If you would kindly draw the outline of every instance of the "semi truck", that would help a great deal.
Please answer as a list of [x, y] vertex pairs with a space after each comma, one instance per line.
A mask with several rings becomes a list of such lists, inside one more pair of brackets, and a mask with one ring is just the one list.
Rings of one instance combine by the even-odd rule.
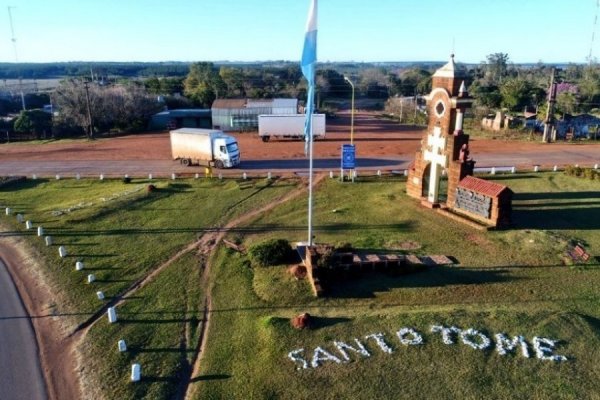
[[240, 151], [235, 138], [218, 130], [190, 128], [183, 128], [170, 131], [170, 140], [173, 160], [179, 160], [182, 165], [198, 165], [213, 166], [219, 169], [235, 167], [240, 164]]
[[[269, 115], [258, 115], [258, 128], [259, 136], [263, 142], [268, 142], [272, 137], [281, 138], [301, 139], [304, 135], [304, 131], [306, 116], [305, 114], [273, 114]], [[325, 137], [326, 126], [325, 121], [325, 114], [313, 114], [312, 119], [312, 124], [313, 138], [316, 139]]]

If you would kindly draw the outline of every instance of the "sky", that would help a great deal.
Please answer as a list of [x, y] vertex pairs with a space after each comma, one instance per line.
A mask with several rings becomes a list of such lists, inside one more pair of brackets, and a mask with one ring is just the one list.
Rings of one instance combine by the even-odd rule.
[[[0, 62], [15, 62], [8, 6], [11, 11], [18, 58], [20, 62], [90, 61], [238, 61], [300, 60], [310, 0], [0, 0]], [[318, 12], [318, 60], [367, 62], [388, 61], [444, 61], [454, 50], [457, 62], [480, 63], [490, 53], [508, 53], [511, 62], [586, 63], [591, 48], [593, 57], [600, 58], [600, 32], [595, 32], [596, 40], [592, 43], [598, 0], [320, 0]]]

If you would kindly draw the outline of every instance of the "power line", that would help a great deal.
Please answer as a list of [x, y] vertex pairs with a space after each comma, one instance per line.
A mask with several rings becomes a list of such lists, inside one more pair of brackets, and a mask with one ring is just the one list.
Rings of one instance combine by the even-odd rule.
[[13, 21], [11, 9], [16, 8], [8, 5], [7, 10], [8, 8], [9, 19], [11, 31], [11, 39], [13, 46], [16, 67], [18, 68], [20, 95], [21, 93], [22, 109], [26, 110], [25, 98], [22, 85], [22, 79], [19, 66], [18, 59], [17, 47], [16, 43], [16, 39], [14, 31]]

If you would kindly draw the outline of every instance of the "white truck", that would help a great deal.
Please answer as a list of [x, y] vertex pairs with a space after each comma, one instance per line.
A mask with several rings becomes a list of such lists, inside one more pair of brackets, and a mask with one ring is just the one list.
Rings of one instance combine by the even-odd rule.
[[170, 137], [172, 156], [174, 160], [179, 160], [181, 164], [186, 166], [194, 164], [200, 165], [213, 166], [219, 169], [235, 167], [240, 164], [240, 151], [235, 138], [217, 130], [190, 128], [183, 128], [170, 131]]
[[[271, 137], [298, 139], [304, 137], [304, 130], [306, 114], [272, 114], [270, 115], [258, 115], [258, 128], [259, 136], [264, 142], [268, 142]], [[325, 124], [325, 114], [313, 114], [312, 119], [313, 139], [325, 138], [326, 125]]]

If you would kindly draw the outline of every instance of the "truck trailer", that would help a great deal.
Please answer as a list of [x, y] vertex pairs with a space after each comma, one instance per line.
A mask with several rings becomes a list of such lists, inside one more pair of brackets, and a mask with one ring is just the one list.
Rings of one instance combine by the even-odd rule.
[[179, 160], [182, 165], [198, 165], [213, 166], [220, 169], [234, 167], [240, 164], [240, 152], [235, 138], [218, 130], [190, 128], [183, 128], [170, 131], [171, 148], [173, 160]]
[[[298, 139], [303, 138], [306, 118], [305, 114], [274, 114], [270, 115], [258, 115], [258, 128], [259, 136], [264, 142], [268, 142], [272, 137]], [[313, 114], [312, 119], [313, 138], [316, 139], [325, 137], [326, 126], [325, 121], [325, 114]]]

